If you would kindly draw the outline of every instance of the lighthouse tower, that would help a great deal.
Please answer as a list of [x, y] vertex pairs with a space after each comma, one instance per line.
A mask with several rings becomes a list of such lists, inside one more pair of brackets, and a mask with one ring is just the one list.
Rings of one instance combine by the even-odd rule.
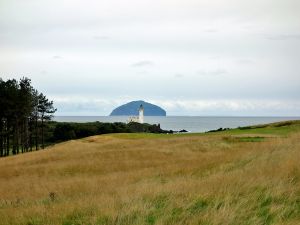
[[139, 123], [143, 124], [144, 122], [144, 108], [142, 104], [141, 104], [139, 108]]

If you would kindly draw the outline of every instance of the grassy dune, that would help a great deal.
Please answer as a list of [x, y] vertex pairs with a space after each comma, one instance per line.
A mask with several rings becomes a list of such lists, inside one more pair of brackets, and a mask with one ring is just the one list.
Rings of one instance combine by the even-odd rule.
[[61, 224], [65, 225], [78, 224], [125, 224], [129, 225], [140, 224], [203, 224], [207, 225], [256, 224], [266, 225], [271, 224], [300, 224], [300, 121], [294, 121], [283, 123], [204, 134], [163, 135], [155, 134], [117, 134], [97, 136], [58, 144], [43, 151], [24, 154], [0, 159], [0, 224]]

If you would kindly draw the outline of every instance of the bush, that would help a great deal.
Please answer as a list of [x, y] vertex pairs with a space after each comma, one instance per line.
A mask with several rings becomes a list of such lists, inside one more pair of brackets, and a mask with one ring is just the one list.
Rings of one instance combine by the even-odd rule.
[[53, 135], [55, 140], [61, 140], [63, 141], [73, 139], [77, 138], [75, 133], [74, 128], [71, 124], [67, 123], [58, 123], [55, 128], [54, 131]]

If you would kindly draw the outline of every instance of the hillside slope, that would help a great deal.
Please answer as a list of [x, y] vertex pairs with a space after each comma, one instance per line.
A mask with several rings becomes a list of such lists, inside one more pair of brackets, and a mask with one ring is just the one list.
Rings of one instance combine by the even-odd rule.
[[252, 127], [208, 134], [163, 135], [159, 134], [120, 134], [96, 136], [59, 144], [42, 151], [24, 154], [0, 159], [0, 224], [62, 224], [66, 225], [75, 224], [197, 224], [227, 225], [238, 224], [300, 224], [300, 122], [275, 124], [262, 127]]

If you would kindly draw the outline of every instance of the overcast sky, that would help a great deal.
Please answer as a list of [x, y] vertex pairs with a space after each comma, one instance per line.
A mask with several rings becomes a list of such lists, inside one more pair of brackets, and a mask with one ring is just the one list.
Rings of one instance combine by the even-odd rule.
[[145, 100], [163, 107], [169, 115], [285, 116], [300, 116], [300, 0], [135, 0], [112, 0], [108, 1], [90, 0], [0, 0], [0, 75], [2, 79], [17, 78], [24, 76], [31, 78], [34, 86], [54, 101], [58, 111], [55, 115], [108, 115], [114, 107], [132, 100]]

